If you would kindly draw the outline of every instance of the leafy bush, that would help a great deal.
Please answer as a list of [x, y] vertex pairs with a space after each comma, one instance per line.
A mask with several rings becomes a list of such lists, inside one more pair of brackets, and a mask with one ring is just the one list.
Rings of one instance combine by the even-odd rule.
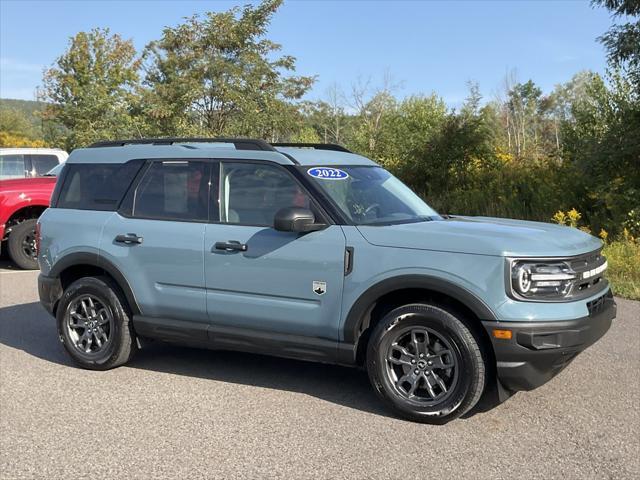
[[[611, 282], [616, 295], [632, 299], [640, 300], [640, 237], [633, 235], [627, 225], [632, 228], [637, 227], [637, 218], [633, 210], [629, 215], [630, 222], [626, 220], [622, 233], [617, 240], [609, 242], [609, 233], [604, 229], [600, 230], [599, 236], [604, 243], [603, 253], [607, 258], [609, 266], [607, 276]], [[582, 215], [575, 208], [565, 212], [561, 210], [553, 215], [552, 220], [556, 223], [573, 227], [591, 233], [588, 227], [578, 226]]]
[[627, 215], [626, 219], [622, 225], [628, 234], [637, 239], [640, 239], [640, 209], [632, 209]]
[[607, 275], [613, 286], [614, 294], [631, 299], [640, 300], [640, 243], [629, 238], [606, 244], [603, 251], [608, 260], [609, 266]]
[[0, 131], [0, 147], [42, 147], [47, 146], [43, 140], [34, 140], [20, 135], [16, 135], [4, 131]]

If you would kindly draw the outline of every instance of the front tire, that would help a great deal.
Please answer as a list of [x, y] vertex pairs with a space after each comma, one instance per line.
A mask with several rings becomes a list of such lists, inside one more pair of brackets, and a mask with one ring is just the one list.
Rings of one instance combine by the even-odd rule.
[[36, 219], [28, 219], [12, 227], [8, 240], [8, 249], [11, 260], [19, 267], [26, 270], [34, 270], [38, 269], [36, 246]]
[[472, 408], [481, 397], [486, 381], [486, 367], [479, 344], [467, 326], [452, 313], [438, 306], [429, 304], [412, 304], [392, 310], [376, 325], [368, 343], [367, 356], [367, 371], [375, 391], [392, 410], [404, 418], [423, 423], [442, 424], [459, 417]]
[[98, 370], [107, 370], [127, 363], [136, 351], [135, 336], [132, 326], [130, 313], [123, 296], [115, 283], [108, 277], [85, 277], [75, 281], [64, 292], [57, 308], [56, 318], [59, 338], [64, 347], [76, 364], [83, 368]]

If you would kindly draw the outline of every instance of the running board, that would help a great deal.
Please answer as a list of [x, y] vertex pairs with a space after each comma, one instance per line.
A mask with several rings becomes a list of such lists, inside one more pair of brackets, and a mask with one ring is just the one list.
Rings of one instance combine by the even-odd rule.
[[262, 331], [237, 327], [216, 325], [203, 322], [198, 322], [134, 315], [133, 320], [134, 329], [139, 336], [172, 343], [202, 348], [239, 351], [317, 362], [347, 365], [355, 364], [354, 345], [342, 343], [328, 339]]

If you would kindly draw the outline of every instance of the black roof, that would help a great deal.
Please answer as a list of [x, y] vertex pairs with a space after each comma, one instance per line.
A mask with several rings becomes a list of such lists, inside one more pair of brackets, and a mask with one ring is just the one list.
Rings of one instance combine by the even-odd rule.
[[286, 142], [268, 143], [261, 139], [237, 138], [217, 138], [195, 137], [170, 137], [164, 138], [128, 139], [123, 140], [103, 141], [93, 143], [87, 148], [115, 147], [129, 145], [172, 145], [176, 143], [232, 143], [239, 150], [249, 150], [278, 151], [273, 147], [282, 147], [309, 148], [321, 150], [327, 150], [351, 153], [348, 149], [340, 145], [328, 143], [302, 143]]
[[174, 137], [168, 138], [156, 138], [134, 139], [107, 141], [102, 141], [91, 144], [88, 148], [111, 147], [130, 145], [172, 145], [176, 143], [233, 143], [236, 149], [241, 150], [251, 150], [276, 151], [275, 148], [263, 140], [257, 139], [235, 138], [226, 138]]

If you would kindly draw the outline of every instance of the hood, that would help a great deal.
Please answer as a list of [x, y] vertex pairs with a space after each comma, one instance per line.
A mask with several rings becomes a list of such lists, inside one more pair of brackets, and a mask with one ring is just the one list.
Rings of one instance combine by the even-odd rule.
[[369, 243], [379, 246], [431, 250], [484, 255], [522, 257], [562, 257], [578, 255], [598, 249], [602, 244], [600, 240], [575, 228], [546, 223], [484, 217], [457, 217], [452, 219], [386, 226], [359, 226], [358, 229]]

